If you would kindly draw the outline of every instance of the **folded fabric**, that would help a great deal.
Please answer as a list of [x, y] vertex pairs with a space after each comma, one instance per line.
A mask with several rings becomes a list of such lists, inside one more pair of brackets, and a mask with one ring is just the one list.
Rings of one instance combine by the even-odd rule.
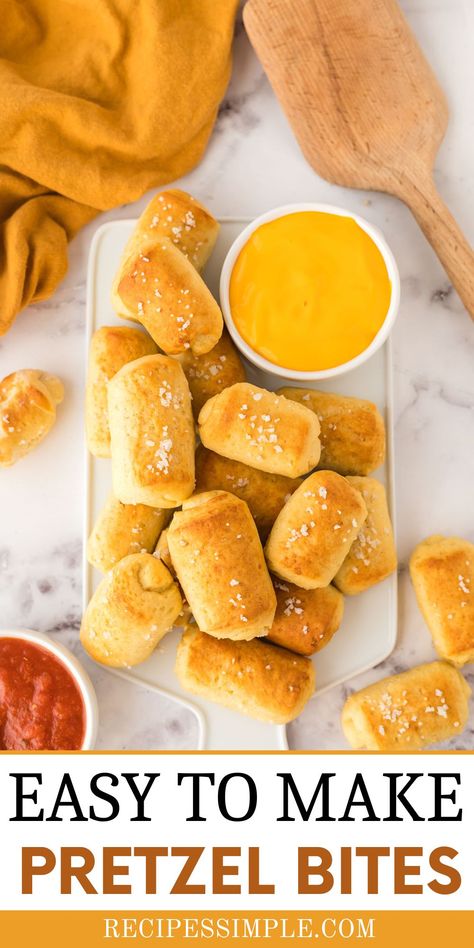
[[50, 296], [67, 269], [67, 241], [98, 212], [136, 199], [151, 187], [162, 185], [186, 173], [203, 155], [229, 76], [233, 24], [238, 0], [20, 0], [1, 3], [0, 58], [0, 335], [7, 331], [21, 307]]

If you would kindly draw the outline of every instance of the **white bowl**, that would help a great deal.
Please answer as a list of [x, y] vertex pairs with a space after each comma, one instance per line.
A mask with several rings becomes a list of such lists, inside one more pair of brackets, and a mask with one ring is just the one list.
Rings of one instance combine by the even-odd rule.
[[[347, 372], [361, 365], [379, 349], [387, 338], [392, 328], [399, 309], [400, 293], [400, 280], [397, 266], [393, 255], [381, 232], [372, 224], [350, 211], [331, 205], [315, 203], [301, 203], [280, 206], [258, 217], [243, 230], [230, 247], [223, 264], [220, 281], [220, 299], [223, 316], [232, 339], [242, 354], [253, 364], [263, 370], [286, 379], [298, 381], [318, 380], [332, 378]], [[237, 257], [253, 232], [263, 224], [283, 216], [306, 211], [316, 211], [351, 218], [370, 236], [383, 257], [391, 284], [391, 293], [390, 304], [384, 321], [378, 332], [368, 347], [361, 353], [352, 359], [342, 364], [331, 368], [313, 371], [299, 371], [280, 366], [268, 360], [255, 351], [242, 337], [233, 320], [229, 297], [229, 289], [231, 276]]]
[[98, 725], [98, 705], [93, 685], [89, 676], [78, 660], [70, 650], [47, 635], [36, 631], [19, 629], [21, 630], [0, 630], [0, 638], [15, 638], [30, 642], [44, 648], [52, 653], [69, 671], [77, 684], [84, 703], [85, 713], [85, 732], [81, 750], [89, 750], [93, 748], [96, 740]]

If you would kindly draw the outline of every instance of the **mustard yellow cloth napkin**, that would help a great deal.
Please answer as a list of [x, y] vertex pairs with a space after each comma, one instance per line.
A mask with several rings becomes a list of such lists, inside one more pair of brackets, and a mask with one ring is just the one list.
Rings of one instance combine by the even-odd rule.
[[199, 160], [206, 145], [229, 77], [233, 24], [238, 0], [0, 0], [0, 335], [7, 331], [21, 307], [50, 296], [67, 269], [67, 241], [98, 212], [136, 199], [148, 189], [180, 177]]

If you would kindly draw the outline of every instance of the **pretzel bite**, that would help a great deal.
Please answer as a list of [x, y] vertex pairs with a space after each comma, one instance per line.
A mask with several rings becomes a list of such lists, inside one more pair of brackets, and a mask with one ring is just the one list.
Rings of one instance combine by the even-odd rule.
[[397, 558], [392, 526], [389, 514], [385, 490], [382, 484], [373, 478], [353, 476], [346, 479], [353, 487], [361, 492], [367, 508], [368, 514], [342, 565], [334, 578], [334, 583], [340, 591], [346, 595], [359, 594], [385, 579], [397, 569]]
[[138, 252], [150, 243], [159, 243], [168, 240], [176, 246], [198, 271], [202, 270], [213, 250], [220, 228], [218, 223], [209, 211], [196, 199], [186, 192], [178, 189], [168, 189], [155, 194], [142, 213], [126, 245], [123, 256], [123, 262]]
[[219, 455], [200, 445], [196, 453], [196, 492], [215, 490], [225, 490], [236, 495], [246, 502], [256, 523], [261, 539], [265, 540], [277, 516], [291, 495], [302, 482], [301, 478], [289, 478], [281, 475], [268, 473]]
[[87, 445], [90, 452], [97, 457], [111, 457], [107, 396], [108, 381], [127, 363], [150, 354], [156, 353], [157, 347], [151, 338], [140, 330], [128, 327], [103, 326], [94, 333], [90, 342], [88, 373], [86, 388], [86, 403], [85, 412]]
[[464, 678], [457, 669], [443, 661], [435, 661], [386, 678], [350, 696], [345, 703], [342, 714], [342, 726], [347, 740], [354, 749], [376, 750], [381, 751], [418, 750], [431, 744], [443, 741], [462, 732], [468, 720], [468, 700], [471, 690]]
[[317, 471], [305, 480], [288, 501], [277, 518], [267, 541], [265, 552], [270, 570], [281, 578], [307, 589], [313, 589], [329, 585], [338, 571], [367, 516], [367, 508], [361, 493], [349, 484], [347, 479], [331, 471]]
[[127, 364], [113, 377], [108, 388], [109, 418], [111, 437], [113, 492], [123, 504], [142, 504], [158, 508], [176, 507], [193, 492], [194, 484], [195, 435], [189, 389], [182, 369], [177, 361], [162, 355], [152, 355]]
[[82, 644], [91, 657], [104, 664], [114, 667], [133, 666], [147, 659], [152, 653], [158, 643], [172, 626], [182, 610], [182, 600], [177, 585], [162, 562], [152, 555], [145, 553], [127, 556], [108, 572], [97, 588], [84, 614], [80, 635]]
[[310, 656], [324, 648], [330, 641], [341, 625], [344, 609], [344, 599], [340, 592], [331, 585], [322, 588], [306, 590], [277, 578], [272, 578], [277, 598], [277, 607], [273, 624], [267, 637], [269, 641], [302, 655]]
[[0, 382], [0, 466], [6, 467], [14, 464], [39, 445], [54, 425], [56, 418], [56, 406], [62, 401], [64, 393], [62, 382], [57, 377], [38, 370], [25, 369], [12, 373]]
[[244, 382], [235, 384], [206, 402], [199, 415], [199, 433], [203, 444], [208, 448], [224, 456], [264, 471], [289, 477], [295, 477], [305, 474], [317, 465], [320, 456], [319, 423], [315, 414], [297, 403], [271, 392]]
[[273, 621], [276, 605], [276, 599], [271, 580], [266, 567], [262, 548], [254, 521], [246, 504], [230, 493], [215, 491], [196, 495], [184, 502], [182, 510], [175, 513], [168, 529], [167, 538], [171, 559], [179, 581], [199, 628], [213, 636], [247, 640], [267, 633]]
[[149, 333], [159, 348], [169, 355], [175, 355], [191, 349], [197, 356], [207, 352], [217, 344], [222, 333], [223, 321], [219, 306], [199, 274], [187, 257], [170, 241], [160, 242], [147, 245], [123, 264], [118, 276], [114, 298], [117, 315], [140, 323]]
[[197, 355], [190, 349], [178, 357], [185, 373], [191, 393], [193, 414], [196, 421], [203, 406], [207, 400], [235, 383], [245, 381], [245, 371], [237, 350], [225, 329], [220, 339], [210, 351], [201, 355]]
[[384, 421], [375, 404], [366, 400], [304, 388], [283, 387], [278, 393], [294, 400], [315, 412], [320, 423], [321, 454], [320, 465], [321, 469], [330, 469], [344, 475], [368, 475], [384, 462], [386, 447], [386, 438]]
[[122, 504], [111, 492], [95, 523], [87, 544], [87, 558], [89, 563], [98, 570], [105, 573], [124, 557], [133, 553], [144, 552], [153, 552], [163, 528], [169, 521], [172, 513], [168, 510], [153, 508], [140, 504]]
[[427, 538], [415, 548], [410, 560], [410, 572], [419, 606], [432, 636], [434, 645], [439, 655], [459, 666], [474, 661], [474, 545], [468, 541], [460, 538], [435, 535]]
[[178, 645], [176, 673], [183, 687], [188, 691], [257, 719], [275, 724], [287, 723], [299, 715], [315, 690], [315, 674], [313, 664], [308, 659], [258, 639], [246, 642], [217, 639], [200, 631], [196, 626], [189, 626]]

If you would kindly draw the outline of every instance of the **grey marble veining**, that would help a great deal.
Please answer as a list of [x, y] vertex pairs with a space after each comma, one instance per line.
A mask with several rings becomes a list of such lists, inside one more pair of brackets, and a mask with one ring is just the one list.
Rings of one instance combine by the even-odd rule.
[[[474, 403], [473, 394], [474, 328], [433, 253], [406, 207], [383, 194], [341, 189], [322, 181], [306, 164], [239, 23], [236, 32], [233, 78], [218, 115], [217, 125], [202, 163], [180, 182], [219, 215], [254, 216], [278, 204], [301, 200], [315, 200], [348, 206], [381, 227], [396, 256], [402, 280], [402, 303], [394, 334], [395, 402], [395, 443], [398, 547], [400, 561], [399, 638], [395, 651], [383, 665], [311, 701], [300, 718], [289, 728], [292, 748], [338, 749], [346, 746], [338, 723], [343, 700], [352, 689], [434, 657], [428, 632], [415, 603], [407, 569], [410, 552], [420, 539], [433, 532], [458, 533], [474, 541]], [[81, 568], [83, 465], [84, 328], [87, 256], [93, 232], [102, 221], [137, 215], [146, 203], [147, 198], [110, 212], [88, 225], [71, 244], [69, 273], [53, 298], [23, 312], [10, 333], [0, 339], [0, 375], [31, 365], [58, 373], [65, 382], [66, 395], [56, 428], [39, 449], [15, 467], [0, 473], [0, 626], [29, 627], [49, 632], [81, 655], [96, 685], [101, 714], [99, 748], [193, 748], [196, 737], [194, 719], [176, 704], [119, 679], [85, 659], [77, 638], [81, 615]], [[474, 238], [474, 142], [471, 97], [466, 93], [474, 87], [473, 43], [474, 7], [468, 0], [402, 0], [403, 7], [447, 94], [452, 118], [434, 170], [437, 185], [471, 242]], [[447, 747], [474, 748], [474, 707], [468, 729]], [[468, 669], [465, 673], [474, 686], [474, 673]]]

